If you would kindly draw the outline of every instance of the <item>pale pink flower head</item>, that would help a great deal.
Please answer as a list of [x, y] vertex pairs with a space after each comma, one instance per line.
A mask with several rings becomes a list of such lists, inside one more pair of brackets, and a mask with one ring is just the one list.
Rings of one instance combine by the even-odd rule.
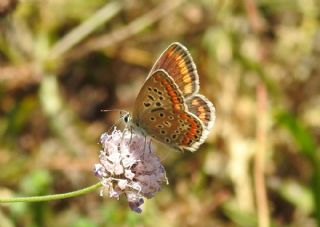
[[165, 170], [161, 163], [159, 158], [146, 140], [144, 136], [126, 131], [122, 131], [116, 129], [110, 134], [104, 133], [101, 137], [101, 142], [103, 150], [100, 151], [100, 164], [95, 164], [94, 169], [95, 173], [101, 180], [104, 187], [101, 191], [102, 196], [104, 192], [108, 192], [110, 198], [114, 198], [119, 199], [120, 195], [124, 193], [127, 198], [130, 208], [137, 213], [141, 213], [143, 211], [140, 207], [144, 202], [144, 198], [152, 198], [156, 192], [160, 191], [162, 183], [167, 182]]

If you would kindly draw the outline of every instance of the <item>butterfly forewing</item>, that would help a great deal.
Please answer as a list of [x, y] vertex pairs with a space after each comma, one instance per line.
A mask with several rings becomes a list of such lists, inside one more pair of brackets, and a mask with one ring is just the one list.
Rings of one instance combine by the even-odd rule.
[[158, 69], [162, 69], [166, 71], [172, 78], [182, 93], [184, 97], [188, 97], [198, 92], [199, 88], [199, 79], [196, 67], [191, 56], [186, 47], [176, 42], [172, 44], [164, 51], [156, 62], [151, 70], [150, 75]]
[[148, 115], [155, 112], [166, 109], [171, 111], [184, 110], [186, 109], [186, 105], [184, 99], [180, 90], [174, 82], [172, 78], [165, 71], [160, 69], [154, 72], [151, 76], [147, 78], [138, 95], [135, 104], [133, 114], [134, 119], [138, 120], [144, 115]]
[[139, 93], [135, 105], [133, 115], [133, 123], [145, 134], [149, 135], [157, 140], [177, 149], [183, 150], [189, 147], [192, 148], [193, 145], [199, 143], [204, 127], [200, 120], [191, 113], [186, 112], [186, 108], [184, 98], [181, 93], [181, 92], [170, 76], [163, 70], [157, 70], [148, 78]]

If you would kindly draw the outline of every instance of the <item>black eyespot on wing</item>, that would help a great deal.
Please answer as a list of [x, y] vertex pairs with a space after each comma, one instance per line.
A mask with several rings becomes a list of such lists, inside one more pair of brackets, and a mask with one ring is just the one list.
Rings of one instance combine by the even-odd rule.
[[155, 108], [150, 111], [152, 112], [161, 111], [162, 110], [166, 110], [164, 108], [160, 107], [159, 108]]
[[147, 102], [145, 102], [144, 105], [145, 107], [149, 107], [151, 104]]
[[155, 100], [153, 96], [152, 95], [148, 95], [148, 98], [152, 100], [153, 102]]

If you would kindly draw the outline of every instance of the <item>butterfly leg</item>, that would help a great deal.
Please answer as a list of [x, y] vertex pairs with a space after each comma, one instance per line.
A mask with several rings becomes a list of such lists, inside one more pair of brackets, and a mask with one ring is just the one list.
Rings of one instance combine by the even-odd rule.
[[152, 141], [150, 137], [149, 144], [149, 153], [153, 152], [152, 151], [151, 148], [151, 141]]
[[144, 136], [144, 146], [143, 150], [145, 151], [147, 140], [146, 142], [147, 138], [148, 137]]
[[130, 137], [129, 144], [131, 144], [132, 140], [133, 131], [131, 127], [130, 130]]

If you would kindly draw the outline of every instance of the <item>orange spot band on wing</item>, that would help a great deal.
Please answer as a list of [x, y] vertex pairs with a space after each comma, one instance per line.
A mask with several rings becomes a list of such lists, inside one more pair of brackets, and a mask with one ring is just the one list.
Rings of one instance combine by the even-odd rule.
[[184, 137], [182, 141], [183, 146], [184, 145], [188, 145], [189, 141], [195, 138], [195, 135], [197, 135], [198, 124], [197, 123], [195, 120], [186, 114], [180, 114], [180, 118], [184, 119], [184, 120], [188, 121], [188, 122], [191, 126], [191, 127]]
[[183, 82], [187, 84], [191, 83], [192, 80], [191, 79], [190, 75], [188, 74], [183, 77]]
[[173, 54], [175, 52], [171, 50], [168, 50], [167, 54], [170, 58]]
[[196, 105], [195, 106], [199, 104], [198, 100], [194, 99], [193, 101], [192, 99], [192, 105]]
[[[181, 55], [176, 55], [175, 59], [176, 59], [177, 62], [179, 62], [182, 57]], [[181, 61], [183, 62], [178, 65], [181, 66], [179, 65], [183, 63], [184, 65], [184, 61]]]
[[204, 120], [206, 117], [206, 112], [204, 107], [203, 106], [199, 106], [198, 109], [198, 117], [202, 120]]
[[180, 103], [176, 92], [175, 92], [173, 87], [172, 86], [167, 80], [163, 79], [159, 76], [156, 76], [155, 78], [158, 82], [159, 80], [161, 84], [163, 84], [167, 91], [167, 92], [169, 95], [172, 102], [172, 107], [174, 111], [177, 111], [181, 109]]

